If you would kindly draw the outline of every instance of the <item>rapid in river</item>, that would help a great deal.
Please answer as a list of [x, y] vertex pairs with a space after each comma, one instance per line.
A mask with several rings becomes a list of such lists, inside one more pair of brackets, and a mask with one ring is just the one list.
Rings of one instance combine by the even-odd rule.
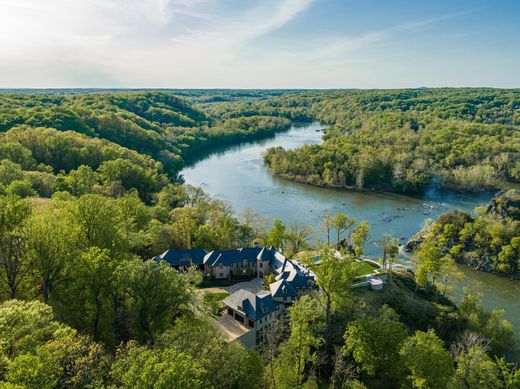
[[[415, 197], [386, 193], [348, 191], [323, 188], [293, 182], [272, 175], [263, 163], [262, 154], [268, 147], [279, 146], [291, 149], [307, 144], [318, 144], [322, 142], [322, 125], [317, 123], [293, 126], [288, 131], [277, 134], [269, 138], [227, 147], [211, 150], [183, 170], [182, 174], [188, 184], [199, 186], [212, 196], [228, 202], [239, 212], [248, 207], [272, 220], [278, 218], [287, 224], [296, 222], [312, 225], [318, 239], [324, 239], [320, 226], [322, 215], [328, 211], [334, 213], [340, 211], [360, 221], [366, 219], [372, 226], [371, 238], [365, 247], [365, 255], [378, 257], [381, 251], [378, 242], [385, 233], [390, 233], [403, 243], [420, 229], [427, 218], [434, 219], [444, 212], [455, 209], [469, 211], [488, 202], [493, 193], [467, 194], [441, 192], [433, 188], [420, 197]], [[455, 292], [455, 297], [460, 297], [462, 286], [468, 285], [473, 293], [478, 290], [482, 295], [482, 302], [486, 307], [506, 309], [506, 317], [513, 325], [520, 340], [520, 281], [512, 281], [490, 274], [480, 272], [461, 266], [465, 274], [465, 280]], [[410, 259], [402, 258], [403, 264], [408, 263]]]

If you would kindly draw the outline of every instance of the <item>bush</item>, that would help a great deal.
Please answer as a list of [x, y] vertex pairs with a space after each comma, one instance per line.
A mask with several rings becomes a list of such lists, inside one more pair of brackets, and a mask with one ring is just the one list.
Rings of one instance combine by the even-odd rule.
[[23, 198], [36, 195], [36, 193], [29, 182], [25, 180], [15, 180], [5, 188], [5, 193], [12, 195], [16, 195]]

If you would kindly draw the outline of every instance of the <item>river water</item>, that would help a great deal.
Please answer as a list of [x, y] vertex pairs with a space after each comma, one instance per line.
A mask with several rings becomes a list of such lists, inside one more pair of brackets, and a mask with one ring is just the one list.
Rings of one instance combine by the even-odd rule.
[[[320, 227], [321, 217], [327, 210], [333, 213], [341, 211], [360, 221], [367, 220], [372, 226], [371, 238], [365, 247], [365, 255], [379, 256], [381, 251], [378, 242], [385, 233], [391, 233], [403, 243], [421, 228], [426, 218], [434, 219], [444, 212], [455, 209], [471, 211], [476, 207], [488, 202], [493, 194], [485, 193], [476, 195], [443, 193], [433, 188], [420, 197], [413, 197], [387, 193], [361, 192], [321, 188], [289, 181], [270, 174], [263, 163], [262, 154], [268, 147], [279, 146], [291, 149], [307, 144], [320, 144], [323, 126], [318, 123], [295, 125], [286, 132], [279, 133], [269, 138], [227, 147], [211, 150], [182, 171], [186, 183], [199, 186], [212, 196], [226, 201], [239, 211], [249, 208], [271, 220], [278, 218], [288, 225], [293, 222], [310, 224], [314, 228], [317, 239], [325, 239]], [[510, 281], [490, 274], [474, 271], [466, 267], [461, 267], [465, 274], [463, 285], [469, 286], [473, 292], [479, 291], [482, 295], [482, 301], [487, 307], [506, 309], [506, 318], [515, 326], [516, 332], [520, 339], [520, 281]], [[456, 297], [461, 296], [461, 288], [454, 292]]]

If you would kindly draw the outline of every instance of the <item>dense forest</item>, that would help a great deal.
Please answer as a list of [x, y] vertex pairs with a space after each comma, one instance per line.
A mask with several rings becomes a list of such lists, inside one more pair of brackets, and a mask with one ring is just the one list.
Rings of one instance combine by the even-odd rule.
[[[354, 249], [338, 258], [329, 247], [317, 247], [322, 261], [317, 264], [304, 254], [311, 246], [312, 227], [295, 224], [286, 227], [279, 219], [272, 224], [249, 209], [236, 215], [228, 204], [211, 198], [199, 188], [184, 184], [178, 174], [186, 159], [207, 147], [271, 134], [287, 128], [291, 121], [323, 120], [338, 123], [327, 134], [326, 145], [340, 127], [341, 118], [326, 120], [326, 106], [344, 100], [347, 92], [263, 91], [186, 91], [172, 92], [72, 91], [0, 93], [0, 365], [0, 388], [256, 388], [366, 388], [520, 388], [520, 371], [513, 362], [517, 348], [511, 326], [499, 310], [484, 310], [477, 295], [466, 292], [460, 304], [453, 304], [447, 284], [456, 276], [435, 250], [419, 255], [419, 272], [392, 271], [396, 241], [388, 238], [383, 261], [389, 263], [384, 293], [349, 287], [357, 275], [358, 264], [350, 259], [361, 256], [371, 227], [342, 214], [325, 216], [324, 224], [336, 231], [338, 245], [344, 238]], [[211, 324], [215, 308], [201, 296], [201, 274], [193, 269], [183, 272], [149, 259], [169, 248], [203, 247], [207, 250], [248, 246], [254, 242], [286, 248], [287, 256], [304, 251], [302, 259], [315, 272], [320, 291], [299, 299], [268, 333], [262, 347], [249, 351], [237, 342], [227, 343]], [[511, 127], [493, 115], [495, 126]], [[501, 214], [503, 207], [497, 205], [487, 213]], [[517, 145], [509, 143], [513, 154]]]
[[328, 125], [323, 144], [305, 146], [296, 150], [285, 150], [279, 147], [270, 149], [265, 156], [265, 160], [272, 172], [287, 178], [311, 184], [343, 188], [372, 189], [400, 192], [420, 192], [432, 185], [463, 191], [477, 191], [502, 187], [505, 182], [520, 182], [520, 92], [516, 90], [470, 89], [415, 89], [411, 90], [377, 91], [349, 91], [322, 93], [309, 109], [313, 117]]
[[433, 224], [426, 226], [410, 244], [410, 249], [416, 248], [418, 255], [435, 253], [435, 257], [442, 258], [446, 261], [454, 261], [468, 265], [476, 269], [496, 273], [516, 279], [520, 278], [520, 193], [514, 189], [498, 194], [485, 208], [477, 209], [475, 216], [458, 210], [447, 213], [439, 217]]
[[[39, 94], [5, 93], [0, 95], [0, 160], [2, 164], [0, 171], [0, 192], [24, 196], [35, 194], [49, 198], [55, 191], [68, 190], [75, 194], [90, 192], [94, 186], [97, 192], [121, 192], [131, 189], [137, 189], [141, 198], [149, 202], [153, 194], [158, 192], [170, 181], [178, 179], [177, 174], [188, 156], [208, 147], [271, 134], [289, 127], [290, 120], [282, 116], [269, 116], [260, 111], [255, 115], [227, 117], [221, 119], [208, 115], [185, 100], [164, 92], [120, 92], [76, 93], [71, 92], [62, 94]], [[89, 188], [73, 188], [75, 182], [81, 182]]]

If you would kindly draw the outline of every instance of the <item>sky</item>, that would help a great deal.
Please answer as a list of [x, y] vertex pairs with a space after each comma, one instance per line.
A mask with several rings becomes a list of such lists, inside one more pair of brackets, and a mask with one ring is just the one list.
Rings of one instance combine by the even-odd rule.
[[520, 87], [520, 0], [184, 0], [0, 0], [0, 88], [321, 88], [380, 88], [465, 86]]

